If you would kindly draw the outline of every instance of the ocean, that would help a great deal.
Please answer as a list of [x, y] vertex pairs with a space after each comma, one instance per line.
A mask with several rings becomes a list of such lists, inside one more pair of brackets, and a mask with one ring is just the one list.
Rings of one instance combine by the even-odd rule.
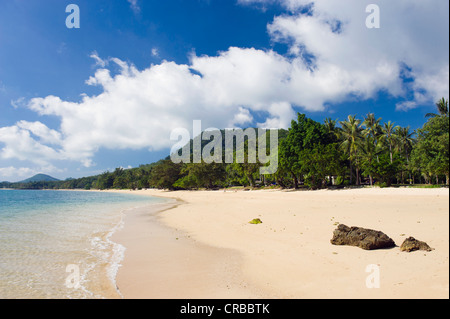
[[116, 290], [115, 279], [126, 248], [110, 240], [111, 235], [122, 227], [124, 213], [131, 209], [165, 202], [165, 199], [130, 194], [82, 191], [60, 191], [4, 190], [0, 189], [0, 299], [80, 299], [121, 298], [120, 291]]

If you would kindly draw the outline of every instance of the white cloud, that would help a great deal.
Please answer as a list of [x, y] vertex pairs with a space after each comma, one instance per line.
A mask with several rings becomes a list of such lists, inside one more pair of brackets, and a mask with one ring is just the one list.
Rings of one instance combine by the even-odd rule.
[[[274, 40], [289, 43], [291, 53], [298, 54], [304, 51], [313, 55], [316, 69], [315, 78], [319, 82], [315, 87], [319, 88], [323, 84], [328, 87], [332, 84], [339, 91], [345, 93], [350, 91], [357, 94], [362, 98], [372, 97], [378, 90], [386, 90], [394, 96], [403, 96], [402, 80], [398, 77], [404, 64], [408, 66], [414, 79], [412, 86], [416, 92], [422, 92], [428, 103], [449, 95], [449, 36], [448, 1], [430, 0], [400, 0], [396, 1], [382, 0], [376, 2], [380, 9], [381, 29], [366, 29], [365, 22], [367, 15], [365, 8], [372, 1], [350, 0], [323, 0], [319, 1], [309, 0], [239, 0], [244, 4], [278, 3], [295, 13], [276, 17], [268, 29]], [[311, 15], [295, 14], [296, 10], [312, 4]], [[339, 25], [339, 32], [331, 31]], [[329, 80], [327, 85], [324, 81], [327, 77]], [[324, 96], [331, 92], [325, 90]], [[319, 91], [313, 94], [319, 96]], [[419, 104], [424, 101], [414, 101]]]
[[[59, 133], [49, 129], [40, 123], [31, 123], [23, 121], [18, 123], [18, 125], [0, 128], [0, 143], [4, 143], [4, 147], [0, 150], [0, 157], [4, 159], [18, 159], [22, 161], [30, 161], [36, 164], [42, 165], [46, 165], [50, 162], [48, 161], [65, 159], [64, 155], [55, 148], [45, 145], [42, 141], [50, 141], [54, 142]], [[32, 133], [35, 133], [40, 141], [33, 138]]]
[[11, 103], [11, 107], [12, 105], [14, 109], [17, 109], [21, 107], [26, 107], [26, 101], [24, 97], [22, 97], [15, 100], [12, 100]]
[[17, 168], [12, 166], [8, 166], [10, 167], [0, 167], [0, 181], [7, 181], [5, 180], [12, 181], [9, 179], [14, 178], [14, 181], [19, 181], [21, 178], [30, 177], [34, 174], [35, 171], [33, 169], [26, 167]]
[[54, 130], [48, 128], [47, 126], [40, 122], [35, 122], [21, 121], [17, 123], [17, 127], [22, 129], [27, 130], [39, 138], [41, 142], [48, 144], [60, 145], [62, 139], [60, 133]]
[[[436, 101], [442, 97], [449, 97], [449, 65], [447, 59], [447, 64], [443, 63], [442, 67], [437, 67], [435, 72], [429, 72], [428, 70], [418, 71], [413, 74], [415, 78], [414, 85], [416, 101], [420, 103], [421, 102], [425, 102], [427, 97], [429, 97], [428, 101], [429, 100]], [[419, 93], [423, 91], [425, 92], [425, 94]]]
[[134, 11], [132, 12], [139, 13], [140, 11], [140, 6], [138, 4], [138, 0], [127, 0], [130, 5], [130, 8]]
[[259, 126], [262, 128], [268, 129], [285, 128], [289, 127], [292, 120], [295, 116], [295, 113], [291, 106], [291, 104], [287, 102], [282, 102], [278, 103], [274, 103], [269, 106], [269, 112], [274, 116], [268, 117], [264, 123], [260, 123]]
[[292, 69], [291, 63], [284, 57], [272, 51], [265, 51], [253, 49], [244, 49], [232, 47], [227, 51], [222, 52], [217, 56], [213, 57], [205, 56], [192, 58], [192, 68], [201, 73], [203, 77], [200, 79], [200, 83], [203, 87], [207, 104], [228, 107], [232, 107], [235, 105], [244, 105], [253, 110], [265, 110], [270, 104], [278, 102], [281, 96], [288, 93], [290, 89], [289, 79]]
[[98, 66], [103, 68], [107, 65], [107, 61], [100, 58], [97, 52], [95, 51], [91, 53], [90, 57], [94, 59], [96, 62], [95, 66]]
[[[234, 116], [233, 121], [234, 124], [237, 125], [243, 126], [252, 122], [253, 121], [253, 117], [248, 109], [241, 107], [239, 107], [238, 113]], [[231, 125], [227, 126], [230, 127], [231, 127]]]
[[396, 110], [399, 111], [408, 111], [417, 107], [417, 102], [413, 101], [404, 101], [406, 102], [401, 102], [396, 104]]

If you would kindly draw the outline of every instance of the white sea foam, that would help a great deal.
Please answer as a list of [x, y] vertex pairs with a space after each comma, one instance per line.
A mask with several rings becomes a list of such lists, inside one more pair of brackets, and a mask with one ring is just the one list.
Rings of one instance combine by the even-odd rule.
[[126, 249], [122, 244], [116, 243], [111, 240], [112, 235], [124, 227], [124, 221], [125, 213], [126, 212], [122, 211], [120, 220], [118, 224], [109, 232], [106, 238], [107, 242], [112, 246], [112, 255], [110, 259], [110, 263], [107, 269], [107, 274], [109, 279], [113, 285], [116, 289], [117, 293], [122, 297], [123, 297], [117, 285], [116, 279], [119, 269], [124, 258]]

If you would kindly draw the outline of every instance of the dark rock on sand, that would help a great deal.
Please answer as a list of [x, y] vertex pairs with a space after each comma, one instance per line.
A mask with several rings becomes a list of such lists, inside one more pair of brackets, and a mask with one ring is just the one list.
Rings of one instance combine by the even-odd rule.
[[347, 245], [359, 247], [366, 250], [371, 250], [387, 248], [396, 247], [395, 243], [392, 239], [382, 232], [374, 230], [357, 227], [349, 227], [345, 225], [340, 224], [334, 232], [331, 241], [332, 245]]
[[418, 250], [430, 251], [435, 250], [432, 248], [426, 243], [422, 241], [417, 240], [413, 237], [410, 237], [406, 239], [405, 240], [400, 247], [400, 251], [410, 252]]

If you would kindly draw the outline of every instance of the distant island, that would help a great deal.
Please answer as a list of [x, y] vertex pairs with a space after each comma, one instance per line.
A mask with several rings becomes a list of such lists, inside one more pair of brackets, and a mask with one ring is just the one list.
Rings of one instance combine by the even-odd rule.
[[36, 174], [38, 175], [34, 175], [34, 176], [19, 182], [17, 183], [24, 183], [41, 182], [49, 182], [56, 181], [54, 182], [60, 181], [60, 180], [48, 175], [44, 174]]
[[[0, 182], [0, 188], [6, 188], [27, 189], [41, 189], [58, 188], [55, 186], [62, 182], [61, 180], [45, 174], [37, 174], [22, 181], [16, 182], [12, 182], [4, 181]], [[51, 185], [51, 187], [48, 186]]]

